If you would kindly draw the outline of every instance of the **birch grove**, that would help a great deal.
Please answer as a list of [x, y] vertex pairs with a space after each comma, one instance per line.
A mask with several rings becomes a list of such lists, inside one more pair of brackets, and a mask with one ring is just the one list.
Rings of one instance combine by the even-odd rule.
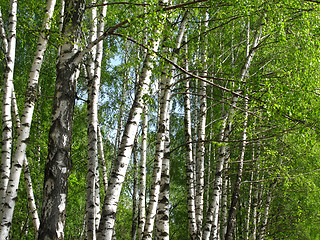
[[[0, 239], [91, 239], [160, 239], [224, 240], [236, 239], [318, 239], [320, 230], [318, 222], [319, 208], [319, 177], [320, 161], [318, 112], [319, 106], [319, 36], [317, 26], [320, 5], [317, 1], [253, 2], [218, 2], [206, 0], [188, 1], [145, 0], [137, 1], [107, 1], [61, 0], [31, 1], [5, 0], [0, 3], [0, 71], [2, 79], [0, 89], [2, 101], [1, 116], [2, 139], [0, 173]], [[22, 176], [26, 184], [19, 184]]]

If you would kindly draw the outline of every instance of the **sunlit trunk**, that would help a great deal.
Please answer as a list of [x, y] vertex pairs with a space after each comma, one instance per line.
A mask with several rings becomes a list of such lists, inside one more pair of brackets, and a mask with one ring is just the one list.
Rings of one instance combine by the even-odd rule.
[[45, 169], [42, 209], [41, 220], [39, 232], [39, 240], [56, 239], [64, 239], [64, 233], [66, 214], [66, 206], [68, 179], [71, 166], [70, 154], [74, 107], [76, 95], [76, 82], [79, 74], [78, 67], [79, 63], [73, 59], [79, 49], [78, 40], [81, 33], [81, 24], [85, 6], [84, 0], [73, 0], [66, 3], [65, 19], [63, 29], [63, 37], [68, 40], [63, 43], [57, 63], [57, 73], [55, 91], [52, 112], [52, 120], [49, 133], [48, 152], [48, 156]]
[[[43, 57], [46, 49], [49, 36], [47, 34], [51, 25], [51, 19], [53, 15], [54, 8], [56, 1], [54, 0], [49, 0], [47, 3], [45, 15], [42, 26], [41, 31], [42, 32], [39, 37], [35, 55], [32, 64], [29, 76], [23, 112], [21, 120], [21, 125], [18, 131], [18, 137], [16, 145], [17, 147], [14, 156], [8, 184], [5, 195], [5, 204], [2, 209], [1, 219], [0, 238], [3, 239], [7, 239], [9, 234], [11, 224], [18, 190], [20, 177], [23, 163], [26, 157], [25, 155], [27, 143], [30, 133], [33, 112], [35, 104], [39, 74], [43, 60]], [[17, 9], [16, 1], [11, 1], [11, 7]], [[14, 34], [15, 36], [15, 26], [10, 31], [9, 35]], [[11, 14], [12, 19], [16, 18], [16, 13]], [[16, 24], [16, 20], [9, 20], [14, 21], [8, 25]], [[8, 52], [10, 52], [10, 40], [9, 43], [9, 48]], [[13, 90], [13, 85], [11, 89], [11, 95]], [[16, 12], [16, 10], [12, 11]]]
[[[118, 152], [118, 156], [115, 160], [111, 171], [104, 203], [102, 213], [97, 239], [104, 239], [109, 240], [112, 238], [118, 203], [121, 191], [132, 150], [141, 115], [145, 104], [144, 96], [148, 94], [151, 74], [154, 64], [155, 56], [150, 51], [145, 58], [141, 72], [136, 94], [133, 104], [129, 113]], [[156, 35], [159, 35], [159, 38], [153, 41], [152, 47], [151, 51], [157, 51], [159, 46], [161, 30], [157, 28]]]

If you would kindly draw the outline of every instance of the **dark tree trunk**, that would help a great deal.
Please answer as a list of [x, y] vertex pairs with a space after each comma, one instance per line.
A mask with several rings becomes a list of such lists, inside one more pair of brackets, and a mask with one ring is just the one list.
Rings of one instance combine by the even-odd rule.
[[64, 239], [64, 230], [66, 215], [66, 205], [68, 185], [68, 179], [71, 166], [71, 140], [74, 108], [76, 93], [76, 81], [78, 73], [77, 66], [78, 64], [73, 61], [74, 56], [78, 51], [78, 38], [80, 31], [81, 23], [84, 10], [84, 0], [73, 0], [66, 3], [66, 9], [65, 20], [62, 35], [67, 40], [62, 46], [57, 65], [57, 74], [54, 99], [52, 114], [52, 121], [49, 133], [48, 154], [45, 170], [43, 199], [41, 219], [39, 234], [39, 240], [60, 239]]

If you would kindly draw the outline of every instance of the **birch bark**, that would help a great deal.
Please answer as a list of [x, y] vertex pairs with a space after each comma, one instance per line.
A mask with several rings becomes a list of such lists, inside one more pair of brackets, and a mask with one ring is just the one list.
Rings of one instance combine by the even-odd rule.
[[98, 147], [100, 159], [100, 164], [102, 171], [102, 176], [104, 188], [105, 193], [107, 191], [108, 177], [107, 172], [106, 161], [104, 155], [104, 151], [102, 138], [100, 126], [98, 124], [98, 129], [97, 133], [98, 139]]
[[236, 214], [238, 206], [240, 191], [240, 186], [242, 178], [243, 168], [243, 164], [246, 148], [247, 131], [248, 115], [248, 101], [249, 100], [245, 99], [244, 115], [244, 121], [242, 141], [242, 148], [239, 165], [238, 167], [238, 171], [235, 183], [234, 183], [232, 196], [230, 210], [229, 208], [228, 225], [227, 230], [225, 238], [227, 240], [232, 240], [235, 225], [236, 219]]
[[[87, 239], [90, 240], [96, 240], [96, 226], [95, 222], [96, 218], [96, 178], [97, 174], [96, 172], [98, 164], [97, 136], [98, 118], [98, 99], [100, 82], [100, 78], [95, 78], [95, 72], [96, 56], [97, 50], [95, 45], [87, 56], [86, 68], [88, 76], [88, 103], [87, 107], [88, 111], [88, 168], [87, 172], [86, 213]], [[97, 8], [92, 8], [90, 14], [90, 39], [92, 43], [97, 37]]]
[[[200, 80], [199, 85], [199, 90], [200, 98], [199, 102], [200, 106], [199, 113], [198, 136], [197, 152], [196, 165], [196, 214], [197, 230], [197, 239], [201, 239], [202, 237], [203, 208], [204, 206], [204, 167], [205, 145], [205, 130], [206, 124], [207, 102], [206, 82]], [[206, 76], [207, 74], [207, 37], [204, 40], [204, 45], [203, 52], [201, 56], [201, 60], [203, 65], [203, 75]], [[206, 11], [204, 18], [204, 29], [206, 30], [208, 27], [208, 23], [209, 15]]]
[[66, 3], [65, 19], [63, 29], [63, 36], [66, 41], [62, 44], [60, 56], [58, 56], [57, 69], [57, 74], [54, 99], [52, 113], [52, 120], [49, 133], [48, 154], [45, 171], [43, 197], [41, 221], [39, 232], [39, 240], [56, 239], [64, 239], [64, 229], [66, 214], [67, 184], [71, 163], [70, 155], [73, 115], [76, 93], [76, 82], [78, 75], [77, 67], [80, 64], [73, 59], [79, 49], [78, 44], [78, 40], [81, 33], [81, 24], [85, 6], [85, 0], [73, 0]]
[[[39, 229], [40, 221], [38, 214], [37, 209], [37, 207], [35, 201], [34, 192], [33, 190], [31, 177], [29, 165], [27, 157], [26, 156], [23, 162], [23, 166], [24, 176], [27, 194], [28, 199], [28, 203], [32, 217], [32, 221], [35, 229], [36, 235], [36, 237]], [[12, 95], [12, 102], [13, 114], [15, 121], [17, 129], [21, 128], [21, 123], [18, 111], [18, 108], [15, 95], [15, 93], [13, 90]]]
[[258, 240], [263, 240], [265, 237], [266, 233], [266, 229], [269, 215], [270, 205], [272, 201], [272, 190], [275, 186], [276, 184], [276, 180], [274, 183], [270, 184], [269, 190], [267, 191], [266, 195], [266, 200], [264, 209], [263, 214], [261, 221], [261, 225], [260, 230], [258, 236]]
[[[96, 232], [99, 227], [99, 225], [101, 217], [101, 213], [100, 208], [101, 210], [100, 188], [100, 180], [99, 169], [98, 158], [97, 158], [95, 183], [95, 219], [95, 226]], [[96, 95], [97, 100], [96, 101], [98, 105], [98, 96], [101, 77], [101, 69], [103, 53], [103, 41], [101, 41], [97, 44], [96, 49], [96, 56], [95, 61], [94, 78], [96, 83], [95, 83], [97, 87], [97, 97]], [[106, 15], [107, 9], [107, 5], [104, 5], [101, 10], [99, 17], [98, 15], [97, 37], [102, 35], [104, 31], [105, 27], [105, 23], [104, 19]], [[98, 117], [98, 108], [96, 113], [97, 115], [96, 120], [97, 118], [96, 127], [96, 142], [95, 144], [98, 149], [97, 151], [97, 155], [98, 157], [99, 146], [98, 148], [99, 142], [99, 138], [98, 134], [99, 130]], [[104, 156], [100, 151], [101, 161], [103, 166], [105, 166], [105, 161]], [[106, 4], [108, 0], [103, 0], [101, 4]], [[101, 147], [102, 151], [103, 152], [103, 147], [102, 149]]]
[[158, 121], [157, 133], [156, 148], [156, 155], [154, 161], [152, 180], [152, 183], [150, 193], [150, 198], [148, 206], [148, 210], [144, 232], [143, 239], [152, 239], [152, 235], [158, 202], [160, 190], [161, 177], [162, 167], [162, 163], [164, 156], [166, 136], [167, 117], [169, 106], [170, 87], [169, 78], [166, 77], [161, 80], [160, 87], [161, 91], [160, 102], [159, 110], [160, 110]]
[[[48, 37], [47, 33], [51, 25], [51, 19], [53, 15], [54, 8], [56, 1], [54, 0], [49, 0], [47, 3], [45, 15], [41, 31], [42, 32], [39, 37], [37, 46], [29, 77], [24, 107], [21, 122], [21, 126], [19, 130], [17, 142], [17, 149], [16, 149], [10, 174], [5, 200], [1, 216], [0, 237], [2, 239], [7, 239], [12, 221], [13, 214], [19, 183], [19, 181], [25, 155], [27, 140], [29, 138], [33, 112], [36, 99], [37, 88], [40, 70], [43, 60], [44, 53], [48, 42]], [[16, 3], [12, 3], [16, 6]]]
[[[216, 165], [216, 171], [214, 183], [214, 190], [210, 210], [207, 215], [207, 218], [204, 230], [203, 240], [209, 240], [211, 232], [214, 240], [218, 239], [218, 216], [220, 205], [221, 190], [222, 178], [222, 172], [225, 160], [226, 160], [229, 153], [228, 147], [224, 143], [219, 149], [218, 159]], [[237, 104], [239, 96], [235, 94], [232, 99], [228, 113], [224, 117], [222, 126], [220, 134], [220, 141], [228, 141], [231, 130], [233, 117], [235, 112], [235, 108]], [[262, 31], [262, 24], [261, 24], [255, 35], [251, 51], [246, 60], [241, 71], [239, 78], [241, 83], [244, 80], [251, 65], [252, 60], [256, 51], [256, 48], [260, 40]], [[214, 229], [211, 229], [213, 225]], [[239, 91], [240, 89], [236, 90]]]
[[[253, 193], [252, 195], [253, 189], [253, 185], [252, 181], [253, 181], [254, 172], [252, 169], [250, 176], [250, 182], [248, 194], [247, 209], [247, 213], [245, 221], [245, 232], [244, 236], [245, 240], [248, 240], [250, 235], [250, 218], [252, 206], [250, 205], [252, 205]], [[255, 161], [255, 144], [253, 144], [252, 149], [252, 160]]]
[[[220, 226], [218, 226], [218, 227], [220, 231], [220, 239], [224, 239], [227, 231], [228, 217], [228, 202], [229, 182], [229, 177], [226, 171], [223, 172], [222, 180], [221, 199], [220, 219], [219, 224], [220, 222]], [[229, 161], [225, 161], [223, 169], [228, 169], [229, 165]]]
[[[195, 206], [195, 193], [194, 180], [195, 182], [194, 173], [194, 166], [192, 146], [192, 141], [191, 118], [191, 112], [190, 89], [190, 82], [188, 78], [184, 83], [185, 90], [186, 94], [184, 96], [184, 122], [185, 132], [186, 152], [186, 171], [187, 191], [187, 195], [188, 217], [188, 228], [191, 239], [196, 239], [197, 229], [196, 221]], [[187, 53], [187, 45], [185, 48], [185, 69], [189, 72]], [[185, 38], [185, 42], [187, 42], [187, 35]]]
[[147, 144], [148, 122], [148, 108], [146, 104], [143, 110], [143, 121], [142, 134], [141, 139], [142, 137], [141, 148], [140, 169], [140, 179], [139, 200], [139, 217], [138, 230], [139, 240], [141, 240], [143, 236], [143, 232], [145, 224], [146, 210], [146, 168], [147, 148]]
[[[233, 187], [233, 191], [231, 201], [228, 218], [227, 229], [225, 237], [226, 240], [231, 240], [233, 236], [235, 226], [236, 218], [236, 214], [238, 206], [240, 191], [240, 186], [242, 178], [243, 168], [243, 163], [245, 155], [246, 147], [247, 132], [248, 118], [248, 95], [246, 95], [246, 99], [244, 99], [244, 123], [243, 127], [242, 144], [242, 148], [240, 157], [240, 161], [238, 166], [238, 170], [236, 180]], [[248, 57], [250, 53], [250, 22], [248, 19], [247, 28], [247, 36], [246, 53], [246, 57]], [[245, 77], [248, 77], [248, 70], [247, 72]], [[245, 82], [245, 79], [242, 80]]]
[[[160, 146], [157, 149], [155, 162], [154, 161], [155, 166], [162, 167], [159, 169], [160, 173], [160, 177], [155, 181], [158, 181], [159, 187], [158, 200], [156, 200], [156, 196], [151, 195], [151, 199], [154, 198], [155, 204], [154, 208], [158, 208], [157, 213], [156, 225], [157, 229], [157, 239], [168, 239], [169, 235], [169, 183], [170, 185], [169, 170], [170, 166], [169, 161], [170, 142], [169, 133], [169, 109], [171, 92], [170, 87], [170, 82], [171, 78], [166, 74], [169, 74], [168, 66], [165, 66], [164, 68], [160, 86], [161, 93], [159, 110], [160, 114], [158, 122], [157, 144], [163, 146], [160, 151]], [[158, 135], [160, 128], [163, 128], [161, 133]], [[158, 194], [155, 190], [153, 194]], [[158, 160], [158, 164], [156, 164], [156, 160]], [[147, 225], [149, 222], [147, 217], [147, 219]], [[168, 52], [168, 49], [164, 50]], [[158, 138], [160, 134], [162, 135]], [[153, 177], [153, 181], [155, 180]], [[152, 182], [153, 184], [156, 182]], [[150, 210], [150, 204], [149, 207]]]
[[131, 154], [134, 141], [143, 108], [145, 104], [143, 98], [148, 92], [151, 74], [154, 64], [155, 56], [151, 52], [156, 52], [158, 49], [160, 41], [161, 29], [157, 29], [155, 32], [158, 38], [153, 41], [151, 50], [145, 58], [139, 81], [137, 90], [133, 104], [129, 113], [128, 119], [123, 132], [123, 136], [120, 144], [117, 158], [114, 162], [108, 183], [108, 187], [103, 207], [101, 220], [97, 237], [101, 239], [111, 240], [112, 236], [116, 215], [119, 198]]
[[132, 199], [133, 197], [132, 206], [132, 223], [131, 236], [131, 240], [136, 240], [137, 238], [138, 215], [138, 213], [139, 195], [138, 174], [138, 144], [137, 139], [136, 137], [135, 144], [133, 155], [133, 194]]
[[[171, 86], [173, 80], [174, 68], [166, 64], [163, 69], [163, 73], [161, 77], [160, 88], [160, 97], [159, 114], [157, 135], [156, 152], [154, 163], [154, 167], [148, 212], [144, 234], [144, 239], [152, 239], [152, 232], [157, 209], [158, 207], [157, 224], [157, 235], [159, 240], [165, 240], [169, 239], [169, 188], [170, 180], [169, 176], [170, 162], [169, 158], [170, 152], [170, 141], [169, 132], [170, 110]], [[179, 49], [185, 32], [187, 19], [187, 14], [185, 14], [177, 35], [175, 45], [176, 49]], [[177, 64], [177, 56], [173, 55], [173, 63]], [[165, 48], [163, 52], [169, 52], [169, 48]]]
[[1, 10], [0, 11], [0, 23], [1, 35], [3, 42], [4, 53], [5, 51], [6, 66], [4, 76], [3, 96], [2, 109], [2, 143], [1, 164], [0, 169], [1, 173], [0, 182], [0, 201], [1, 207], [5, 200], [7, 187], [9, 182], [12, 148], [12, 127], [11, 104], [11, 99], [13, 88], [13, 77], [15, 60], [16, 38], [17, 12], [17, 0], [11, 0], [10, 5], [8, 26], [9, 30], [7, 38], [5, 33]]

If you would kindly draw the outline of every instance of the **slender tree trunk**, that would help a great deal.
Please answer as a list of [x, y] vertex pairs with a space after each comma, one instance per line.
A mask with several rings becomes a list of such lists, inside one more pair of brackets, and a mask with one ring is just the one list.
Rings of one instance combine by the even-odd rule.
[[[221, 194], [221, 201], [220, 220], [220, 226], [218, 227], [220, 230], [220, 239], [224, 239], [227, 231], [228, 217], [228, 198], [229, 182], [229, 177], [226, 171], [224, 171], [223, 174]], [[225, 161], [223, 169], [228, 169], [229, 163], [228, 161]]]
[[[142, 133], [141, 138], [141, 147], [140, 170], [140, 178], [139, 201], [139, 211], [138, 232], [139, 240], [142, 240], [143, 236], [143, 232], [145, 227], [146, 217], [146, 170], [147, 150], [148, 128], [148, 105], [146, 104], [143, 109]], [[144, 31], [145, 30], [143, 41], [144, 45], [147, 45], [148, 39], [147, 30], [145, 27]], [[144, 60], [147, 56], [147, 49], [143, 48], [143, 58]], [[145, 15], [147, 12], [146, 7], [145, 6], [143, 10]], [[144, 21], [145, 25], [146, 26], [147, 26], [147, 20]], [[146, 0], [143, 0], [144, 4], [147, 4]], [[138, 72], [137, 70], [137, 74], [140, 79], [140, 76]]]
[[[211, 232], [212, 232], [212, 239], [215, 239], [214, 240], [218, 239], [218, 218], [220, 206], [220, 202], [222, 182], [222, 173], [224, 164], [228, 154], [227, 151], [227, 147], [225, 146], [220, 146], [218, 150], [220, 152], [219, 153], [216, 164], [215, 178], [213, 191], [213, 195], [209, 210], [207, 214], [206, 223], [204, 228], [203, 237], [204, 240], [209, 240]], [[227, 139], [225, 136], [227, 128], [226, 129], [227, 122], [227, 118], [225, 118], [222, 125], [220, 135], [220, 141], [224, 141]]]
[[63, 36], [66, 40], [61, 47], [61, 53], [58, 58], [57, 67], [57, 74], [55, 91], [52, 114], [52, 121], [49, 133], [48, 156], [45, 171], [43, 196], [42, 211], [39, 233], [39, 240], [58, 239], [64, 239], [64, 230], [66, 214], [66, 205], [68, 180], [71, 164], [70, 154], [71, 150], [71, 143], [73, 116], [76, 93], [76, 82], [78, 75], [78, 67], [79, 63], [73, 59], [79, 49], [78, 44], [78, 39], [81, 32], [81, 24], [85, 6], [84, 0], [73, 0], [66, 3], [66, 8], [65, 19], [63, 29]]
[[[216, 172], [214, 184], [214, 192], [211, 204], [210, 211], [208, 212], [206, 224], [204, 230], [204, 240], [209, 240], [211, 232], [212, 232], [214, 240], [218, 239], [218, 214], [220, 206], [221, 188], [222, 180], [222, 176], [223, 166], [227, 155], [229, 155], [226, 145], [224, 143], [219, 149], [218, 160], [216, 164]], [[229, 110], [225, 116], [223, 122], [220, 135], [220, 141], [228, 141], [231, 130], [234, 115], [239, 96], [237, 95], [233, 95]], [[239, 78], [241, 83], [244, 80], [251, 65], [252, 60], [254, 55], [256, 51], [256, 48], [260, 40], [262, 31], [262, 24], [257, 31], [252, 45], [252, 49], [245, 62], [242, 68]], [[211, 231], [212, 226], [215, 228]], [[236, 91], [239, 92], [240, 88]]]
[[38, 82], [40, 69], [43, 61], [44, 52], [45, 52], [48, 40], [48, 36], [47, 33], [50, 28], [51, 20], [53, 13], [56, 0], [49, 0], [47, 3], [46, 11], [42, 27], [42, 34], [40, 34], [36, 50], [29, 77], [25, 101], [21, 122], [21, 128], [20, 126], [17, 142], [17, 148], [15, 152], [6, 194], [5, 201], [1, 218], [0, 239], [7, 239], [9, 234], [10, 228], [12, 221], [13, 214], [19, 183], [21, 171], [25, 157], [27, 139], [29, 138], [33, 112], [36, 99], [36, 93]]
[[[97, 136], [98, 118], [98, 101], [100, 82], [100, 78], [95, 78], [96, 51], [96, 47], [93, 47], [91, 52], [87, 56], [87, 61], [86, 68], [88, 76], [88, 142], [88, 160], [87, 183], [86, 213], [87, 239], [90, 240], [96, 240], [96, 191], [95, 186], [96, 188], [97, 174], [96, 172], [98, 164]], [[90, 21], [91, 26], [90, 30], [90, 40], [93, 41], [97, 38], [97, 8], [91, 8]]]
[[135, 240], [137, 239], [138, 213], [139, 196], [138, 173], [138, 147], [137, 136], [136, 138], [135, 145], [133, 155], [133, 197], [132, 216], [132, 223], [131, 236], [131, 240]]
[[[191, 118], [191, 112], [190, 89], [190, 82], [187, 78], [184, 83], [185, 90], [186, 94], [184, 96], [184, 122], [185, 132], [186, 152], [186, 171], [187, 191], [187, 195], [188, 217], [188, 228], [191, 239], [196, 239], [197, 231], [196, 217], [195, 210], [195, 193], [194, 180], [195, 182], [194, 173], [194, 166], [192, 146], [192, 141]], [[188, 64], [187, 46], [185, 46], [185, 68], [188, 72], [189, 69]], [[185, 42], [187, 42], [187, 35], [185, 38]]]
[[[200, 99], [199, 103], [200, 105], [199, 114], [198, 135], [198, 139], [196, 165], [196, 211], [197, 233], [197, 239], [201, 239], [202, 237], [203, 207], [204, 209], [204, 176], [205, 168], [204, 170], [205, 147], [205, 129], [206, 125], [207, 103], [207, 99], [206, 82], [200, 80], [199, 85], [199, 89]], [[203, 75], [206, 76], [207, 74], [207, 40], [205, 36], [204, 42], [204, 46], [202, 54], [201, 59], [203, 66]], [[204, 25], [205, 31], [208, 27], [208, 22], [209, 16], [207, 11], [204, 17]]]
[[[160, 182], [161, 187], [160, 190], [158, 207], [157, 226], [157, 230], [158, 240], [169, 240], [169, 201], [170, 179], [169, 175], [170, 169], [170, 136], [169, 132], [170, 114], [170, 104], [171, 92], [170, 89], [166, 97], [167, 101], [165, 112], [166, 111], [164, 122], [165, 129], [164, 138], [164, 152], [162, 164], [161, 183]], [[162, 76], [164, 84], [164, 91], [168, 90], [165, 88], [170, 88], [173, 81], [174, 69], [167, 64], [164, 69], [164, 73]], [[187, 13], [186, 13], [181, 24], [176, 40], [176, 48], [178, 49], [180, 48], [183, 37], [186, 27], [187, 17]], [[173, 56], [173, 62], [177, 64], [177, 56]]]
[[100, 164], [102, 171], [102, 176], [104, 188], [105, 193], [107, 190], [108, 181], [107, 166], [106, 161], [104, 155], [104, 150], [102, 138], [100, 126], [98, 124], [98, 129], [97, 133], [98, 139], [98, 147], [100, 159]]
[[2, 143], [1, 164], [0, 169], [1, 173], [0, 180], [0, 205], [3, 212], [3, 203], [5, 202], [6, 192], [8, 186], [10, 175], [11, 158], [12, 150], [12, 127], [11, 104], [11, 100], [13, 88], [13, 77], [15, 60], [16, 38], [17, 12], [17, 0], [11, 0], [10, 2], [9, 23], [8, 21], [9, 32], [7, 38], [4, 28], [4, 24], [2, 18], [2, 14], [0, 10], [0, 23], [1, 35], [3, 42], [4, 53], [5, 51], [6, 66], [4, 76], [3, 96], [2, 109]]
[[239, 202], [240, 188], [241, 181], [242, 179], [243, 167], [243, 163], [245, 155], [246, 147], [247, 132], [248, 112], [248, 101], [249, 100], [245, 99], [244, 115], [244, 122], [242, 140], [242, 148], [239, 165], [238, 167], [238, 171], [235, 183], [233, 187], [233, 192], [232, 196], [230, 210], [229, 208], [228, 225], [227, 230], [225, 238], [227, 240], [232, 240], [236, 219], [236, 214]]
[[[99, 225], [101, 217], [101, 213], [100, 209], [101, 205], [100, 192], [100, 178], [99, 169], [98, 158], [97, 158], [95, 183], [95, 226], [96, 232], [99, 227]], [[94, 78], [97, 85], [98, 91], [99, 94], [99, 89], [101, 77], [101, 69], [103, 53], [103, 41], [101, 41], [97, 44], [96, 49], [95, 65], [94, 74]], [[106, 15], [107, 10], [107, 6], [105, 5], [104, 5], [101, 10], [99, 17], [98, 15], [97, 37], [101, 36], [103, 34], [105, 27], [105, 21], [104, 19]], [[98, 115], [97, 117], [96, 146], [98, 150], [97, 151], [97, 157], [98, 155], [99, 149], [98, 144], [99, 146], [99, 138], [98, 134], [99, 130]], [[101, 159], [102, 162], [105, 163], [104, 155]], [[105, 4], [107, 3], [107, 0], [103, 0], [102, 3]], [[97, 111], [97, 116], [98, 114], [98, 109]], [[102, 150], [103, 152], [103, 147]]]
[[[248, 240], [250, 235], [250, 219], [251, 211], [252, 205], [251, 207], [252, 201], [253, 195], [252, 197], [253, 182], [252, 184], [254, 174], [252, 169], [250, 176], [250, 182], [248, 195], [247, 208], [247, 213], [245, 221], [245, 240]], [[253, 144], [252, 151], [252, 161], [255, 161], [255, 151], [254, 146]]]
[[[98, 236], [97, 234], [98, 239], [102, 239], [111, 240], [115, 222], [115, 221], [119, 197], [126, 173], [133, 146], [134, 141], [143, 108], [145, 104], [143, 97], [148, 94], [148, 92], [151, 74], [154, 64], [155, 56], [149, 51], [144, 61], [144, 62], [135, 98], [126, 123], [118, 153], [118, 156], [113, 165], [108, 184], [108, 187], [103, 207], [102, 215], [99, 227]], [[152, 47], [152, 51], [157, 51], [160, 43], [160, 37], [153, 42]], [[162, 31], [158, 29], [156, 31], [156, 35], [160, 35]]]
[[269, 190], [267, 191], [266, 196], [266, 200], [263, 213], [263, 217], [262, 217], [260, 230], [258, 236], [258, 240], [262, 240], [265, 238], [267, 225], [269, 215], [270, 205], [272, 201], [272, 189], [275, 187], [276, 183], [275, 181], [274, 183], [270, 184]]
[[170, 89], [170, 80], [167, 76], [161, 80], [160, 87], [161, 92], [160, 101], [160, 107], [159, 105], [160, 110], [158, 122], [157, 132], [156, 149], [156, 155], [154, 161], [152, 180], [148, 210], [144, 232], [143, 239], [152, 239], [153, 228], [157, 210], [160, 190], [161, 177], [162, 169], [162, 163], [164, 156], [165, 146], [165, 142], [168, 141], [166, 133], [166, 129], [168, 125], [167, 120], [169, 119], [167, 115], [169, 114], [169, 105], [171, 92]]
[[250, 239], [255, 240], [256, 240], [257, 232], [258, 213], [258, 194], [259, 190], [258, 186], [255, 186], [253, 193], [252, 206], [252, 230]]
[[143, 110], [143, 121], [141, 147], [140, 169], [140, 180], [139, 201], [139, 221], [138, 230], [139, 240], [141, 240], [143, 236], [143, 232], [145, 224], [146, 210], [146, 170], [147, 144], [148, 122], [148, 111], [147, 106], [146, 104]]
[[[26, 188], [28, 199], [29, 209], [32, 216], [32, 221], [35, 229], [36, 237], [37, 237], [38, 232], [40, 224], [40, 220], [38, 215], [37, 208], [35, 201], [34, 194], [29, 166], [28, 160], [26, 156], [23, 162], [23, 166], [24, 176]], [[18, 131], [21, 126], [20, 117], [19, 118], [18, 108], [15, 95], [15, 93], [13, 90], [12, 95], [12, 102], [13, 114]]]
[[30, 170], [27, 158], [23, 161], [24, 176], [27, 192], [29, 208], [29, 210], [32, 216], [32, 220], [34, 227], [36, 235], [36, 237], [37, 237], [40, 224], [40, 220], [38, 215], [37, 208], [35, 201], [32, 184]]

